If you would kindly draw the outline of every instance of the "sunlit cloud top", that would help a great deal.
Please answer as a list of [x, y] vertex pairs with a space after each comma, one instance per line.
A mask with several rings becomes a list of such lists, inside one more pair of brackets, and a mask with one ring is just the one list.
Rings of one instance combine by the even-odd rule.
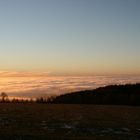
[[27, 72], [23, 71], [25, 72], [11, 71], [0, 71], [0, 77], [45, 77], [49, 75], [49, 72], [32, 72], [34, 71], [30, 72]]
[[139, 83], [140, 81], [140, 76], [90, 76], [76, 77], [66, 76], [60, 77], [62, 76], [52, 77], [54, 76], [46, 77], [42, 77], [37, 76], [39, 77], [3, 77], [1, 78], [0, 76], [0, 92], [5, 92], [11, 97], [22, 97], [29, 98], [42, 97], [40, 96], [46, 97], [54, 95], [58, 95], [70, 92], [88, 89], [93, 89], [99, 87], [105, 86], [107, 85], [118, 84], [135, 83]]

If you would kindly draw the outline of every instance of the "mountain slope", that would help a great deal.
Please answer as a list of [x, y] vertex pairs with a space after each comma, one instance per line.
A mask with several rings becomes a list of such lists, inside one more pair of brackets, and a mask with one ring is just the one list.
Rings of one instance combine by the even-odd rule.
[[99, 104], [116, 105], [140, 105], [140, 84], [128, 84], [126, 85], [114, 85], [98, 88], [94, 90], [87, 90], [78, 92], [70, 93], [58, 96], [52, 100], [47, 102], [52, 103], [56, 103], [73, 104]]

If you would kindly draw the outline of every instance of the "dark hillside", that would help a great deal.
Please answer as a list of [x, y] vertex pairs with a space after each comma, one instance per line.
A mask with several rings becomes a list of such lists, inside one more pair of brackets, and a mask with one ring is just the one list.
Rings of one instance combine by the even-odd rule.
[[140, 84], [129, 84], [125, 85], [114, 85], [98, 88], [94, 90], [89, 90], [72, 93], [70, 93], [63, 95], [57, 97], [51, 101], [49, 102], [52, 103], [56, 103], [73, 104], [94, 104], [111, 105], [140, 105]]

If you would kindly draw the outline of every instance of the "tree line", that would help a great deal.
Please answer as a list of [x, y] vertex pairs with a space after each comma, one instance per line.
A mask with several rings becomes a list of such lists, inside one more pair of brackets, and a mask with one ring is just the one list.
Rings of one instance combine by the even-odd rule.
[[0, 94], [0, 103], [49, 103], [56, 97], [52, 96], [47, 98], [42, 97], [34, 98], [35, 99], [30, 98], [26, 99], [22, 98], [14, 98], [10, 99], [7, 93], [3, 92]]

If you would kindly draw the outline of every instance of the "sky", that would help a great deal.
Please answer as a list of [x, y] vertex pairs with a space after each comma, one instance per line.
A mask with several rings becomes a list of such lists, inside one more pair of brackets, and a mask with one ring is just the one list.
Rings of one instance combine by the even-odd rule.
[[0, 71], [31, 71], [42, 71], [49, 74], [56, 75], [97, 75], [120, 74], [140, 75], [140, 1], [138, 0], [0, 0]]

